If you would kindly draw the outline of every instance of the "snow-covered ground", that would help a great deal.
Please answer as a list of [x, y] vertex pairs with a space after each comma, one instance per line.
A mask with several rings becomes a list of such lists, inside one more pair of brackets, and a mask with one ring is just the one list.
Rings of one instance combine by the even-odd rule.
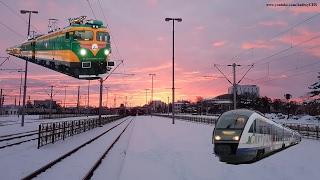
[[[320, 157], [318, 154], [320, 147], [320, 141], [304, 139], [301, 143], [252, 164], [238, 165], [231, 165], [220, 162], [217, 157], [213, 154], [213, 147], [211, 140], [213, 126], [208, 125], [177, 120], [175, 125], [171, 125], [171, 119], [167, 118], [152, 116], [138, 116], [103, 161], [100, 167], [95, 171], [92, 179], [133, 180], [162, 180], [166, 179], [175, 180], [205, 180], [220, 179], [229, 180], [240, 179], [253, 180], [257, 179], [262, 180], [276, 179], [284, 180], [319, 179], [320, 175], [319, 167]], [[107, 125], [102, 128], [97, 128], [69, 138], [64, 141], [60, 141], [37, 149], [34, 142], [24, 143], [18, 146], [0, 149], [0, 167], [1, 179], [9, 180], [22, 178], [40, 167], [101, 133], [121, 121], [117, 121]], [[71, 158], [57, 166], [56, 172], [50, 170], [37, 178], [42, 179], [81, 179], [82, 177], [93, 164], [110, 143], [111, 139], [118, 135], [125, 125], [123, 125], [112, 133], [102, 138], [91, 146], [79, 152], [81, 155]]]
[[283, 123], [289, 123], [306, 124], [319, 125], [320, 123], [320, 116], [301, 115], [297, 115], [289, 116], [289, 118], [286, 117], [288, 116], [280, 113], [278, 114], [272, 113], [270, 114], [269, 114], [264, 115], [268, 118], [275, 120], [276, 122]]
[[145, 180], [161, 180], [165, 179], [180, 180], [208, 180], [217, 179], [232, 180], [236, 179], [257, 180], [255, 179], [264, 180], [276, 179], [283, 180], [319, 179], [320, 175], [319, 167], [320, 157], [318, 153], [320, 146], [320, 141], [310, 140], [305, 139], [299, 144], [252, 164], [238, 165], [231, 165], [220, 162], [216, 156], [212, 152], [213, 146], [211, 143], [211, 139], [213, 127], [211, 126], [188, 122], [176, 121], [175, 125], [171, 125], [171, 119], [165, 118], [144, 116], [136, 120], [129, 146], [127, 151], [123, 169], [119, 179], [124, 180], [130, 180], [134, 179]]
[[[122, 121], [122, 119], [109, 124], [102, 126], [104, 127], [94, 129], [68, 138], [63, 141], [59, 141], [54, 144], [47, 145], [38, 149], [37, 148], [36, 142], [32, 141], [16, 146], [0, 149], [0, 169], [1, 179], [10, 180], [20, 179], [26, 176], [53, 160], [68, 152], [98, 135]], [[124, 123], [118, 128], [107, 134], [101, 139], [90, 146], [91, 148], [85, 152], [81, 151], [80, 153], [84, 153], [85, 155], [81, 154], [76, 156], [76, 158], [70, 159], [65, 163], [62, 163], [57, 167], [63, 170], [59, 173], [48, 177], [43, 176], [43, 179], [77, 179], [77, 172], [79, 176], [84, 175], [82, 173], [87, 173], [84, 171], [80, 171], [84, 168], [90, 168], [97, 159], [106, 148], [114, 135], [118, 135], [126, 124]], [[62, 175], [66, 178], [55, 178]], [[75, 170], [71, 168], [79, 169], [79, 173]]]

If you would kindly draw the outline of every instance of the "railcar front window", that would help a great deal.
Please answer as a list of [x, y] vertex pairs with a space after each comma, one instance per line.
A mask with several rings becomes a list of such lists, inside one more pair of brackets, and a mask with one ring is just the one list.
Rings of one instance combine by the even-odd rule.
[[248, 119], [248, 117], [243, 115], [235, 114], [225, 114], [220, 117], [216, 126], [217, 129], [243, 129], [245, 126]]
[[108, 33], [106, 32], [97, 32], [97, 33], [96, 37], [97, 41], [102, 41], [109, 42], [109, 40], [110, 38]]
[[75, 31], [74, 34], [74, 39], [81, 41], [89, 41], [93, 40], [93, 32], [91, 31]]

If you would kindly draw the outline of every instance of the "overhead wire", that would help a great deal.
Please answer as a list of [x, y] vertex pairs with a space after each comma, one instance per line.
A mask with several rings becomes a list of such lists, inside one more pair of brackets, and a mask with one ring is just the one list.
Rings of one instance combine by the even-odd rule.
[[95, 14], [91, 5], [90, 0], [85, 0], [87, 1], [93, 15], [95, 19], [97, 19]]
[[[22, 16], [20, 16], [22, 15], [18, 13], [12, 8], [7, 4], [0, 0], [0, 3], [9, 9], [9, 11], [10, 11], [23, 21], [27, 24], [28, 24], [28, 21]], [[41, 33], [41, 32], [38, 28], [31, 24], [31, 27], [35, 29], [37, 32]]]
[[107, 25], [108, 30], [110, 35], [112, 36], [110, 40], [111, 40], [115, 47], [116, 51], [116, 52], [121, 60], [122, 59], [123, 59], [118, 49], [118, 46], [114, 37], [114, 35], [112, 35], [111, 27], [110, 23], [108, 23], [106, 16], [104, 12], [102, 4], [100, 0], [98, 0], [99, 7], [105, 21]]
[[[309, 71], [299, 73], [286, 76], [285, 75], [285, 79], [288, 79], [289, 78], [298, 76], [307, 74], [317, 72], [319, 72], [319, 69], [314, 69], [316, 70], [310, 70], [312, 71], [308, 70]], [[283, 80], [281, 79], [269, 79], [264, 81], [260, 82], [263, 83], [264, 83], [277, 80]]]
[[[285, 30], [280, 32], [280, 33], [277, 34], [268, 39], [267, 41], [270, 41], [281, 35], [286, 33], [290, 31], [296, 27], [297, 27], [315, 18], [320, 15], [320, 13], [317, 13], [305, 19], [304, 20], [297, 23], [291, 26]], [[238, 57], [243, 54], [244, 54], [244, 51], [245, 52], [252, 49], [253, 51], [254, 49], [255, 48], [251, 48], [249, 49], [243, 50], [243, 52], [241, 52], [237, 55], [232, 58], [231, 60], [232, 60], [237, 57]]]
[[12, 32], [21, 37], [24, 38], [25, 36], [20, 33], [16, 31], [12, 28], [8, 26], [4, 23], [0, 21], [0, 24], [4, 27], [11, 32]]
[[[320, 61], [316, 62], [315, 62], [304, 65], [299, 67], [291, 68], [287, 70], [283, 71], [279, 73], [274, 74], [271, 76], [277, 76], [282, 75], [289, 72], [294, 71], [298, 71], [305, 68], [312, 66], [313, 67], [318, 64], [320, 64]], [[267, 80], [268, 80], [270, 79], [262, 80], [265, 78], [261, 78], [252, 80], [253, 81], [259, 82], [257, 83], [263, 82]]]

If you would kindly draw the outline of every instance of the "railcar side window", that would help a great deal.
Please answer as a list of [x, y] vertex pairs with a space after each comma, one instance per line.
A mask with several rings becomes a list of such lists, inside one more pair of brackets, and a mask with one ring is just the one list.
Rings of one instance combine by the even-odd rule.
[[81, 41], [89, 41], [93, 40], [93, 32], [91, 31], [75, 31], [74, 34], [74, 39]]
[[254, 120], [249, 130], [249, 133], [255, 133], [256, 131], [256, 120]]

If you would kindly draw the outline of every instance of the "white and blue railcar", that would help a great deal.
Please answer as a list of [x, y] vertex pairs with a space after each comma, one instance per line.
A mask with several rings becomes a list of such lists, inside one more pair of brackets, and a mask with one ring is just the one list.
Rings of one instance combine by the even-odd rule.
[[296, 132], [273, 121], [268, 119], [258, 112], [245, 109], [239, 109], [237, 110], [233, 110], [223, 113], [219, 118], [214, 130], [212, 139], [214, 146], [214, 151], [221, 161], [234, 164], [238, 164], [252, 162], [260, 159], [265, 156], [300, 142], [302, 137]]

